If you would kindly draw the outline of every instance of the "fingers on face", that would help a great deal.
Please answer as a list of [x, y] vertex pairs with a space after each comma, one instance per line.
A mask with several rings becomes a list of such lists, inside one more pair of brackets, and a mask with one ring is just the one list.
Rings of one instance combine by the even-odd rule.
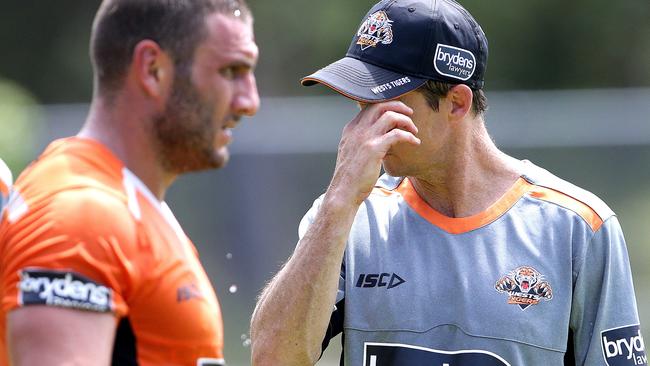
[[413, 110], [402, 102], [396, 100], [381, 103], [365, 105], [357, 117], [346, 126], [344, 131], [352, 129], [360, 132], [358, 136], [366, 136], [367, 141], [374, 141], [373, 144], [383, 145], [383, 149], [386, 149], [398, 142], [405, 142], [417, 145], [421, 142], [416, 136], [418, 130], [411, 118]]
[[382, 136], [382, 141], [386, 149], [386, 150], [390, 147], [398, 143], [408, 143], [414, 145], [420, 144], [420, 139], [413, 134], [404, 130], [395, 128], [396, 129], [391, 130]]
[[365, 124], [367, 125], [372, 124], [386, 112], [391, 111], [403, 114], [409, 116], [413, 114], [413, 110], [402, 102], [397, 100], [370, 104], [360, 104], [361, 110], [355, 119], [350, 124]]
[[359, 113], [346, 127], [346, 129], [357, 128], [369, 131], [377, 132], [382, 134], [394, 128], [400, 128], [415, 134], [417, 133], [417, 129], [410, 117], [413, 113], [413, 110], [401, 101], [394, 100], [391, 101], [373, 104], [366, 104]]
[[373, 104], [373, 106], [381, 113], [388, 111], [392, 111], [410, 116], [413, 114], [413, 110], [408, 106], [402, 102], [398, 100], [394, 100], [390, 101]]
[[411, 118], [408, 116], [397, 112], [391, 111], [385, 111], [379, 118], [371, 127], [379, 131], [379, 133], [385, 133], [393, 129], [401, 129], [409, 132], [413, 134], [417, 134], [418, 130]]
[[387, 113], [394, 113], [409, 116], [413, 115], [413, 110], [409, 107], [400, 101], [394, 100], [392, 101], [378, 103], [370, 105], [364, 110], [367, 113], [369, 120], [366, 121], [372, 124], [372, 123], [380, 118]]

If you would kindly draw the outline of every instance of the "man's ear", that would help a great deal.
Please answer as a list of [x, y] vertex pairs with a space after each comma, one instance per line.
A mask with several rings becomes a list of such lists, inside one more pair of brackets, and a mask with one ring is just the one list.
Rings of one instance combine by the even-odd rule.
[[446, 97], [446, 98], [451, 104], [451, 108], [449, 111], [449, 120], [462, 120], [470, 112], [472, 107], [473, 95], [472, 90], [468, 86], [463, 84], [459, 84], [451, 88]]
[[174, 67], [171, 59], [167, 53], [155, 42], [151, 40], [142, 40], [136, 44], [134, 48], [130, 70], [136, 82], [136, 85], [140, 87], [144, 94], [154, 99], [164, 100], [170, 91], [173, 78]]

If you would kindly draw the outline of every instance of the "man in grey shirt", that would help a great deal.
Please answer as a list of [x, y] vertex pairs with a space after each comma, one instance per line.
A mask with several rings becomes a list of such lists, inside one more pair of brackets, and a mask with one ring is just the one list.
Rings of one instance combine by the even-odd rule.
[[[293, 255], [260, 296], [251, 324], [253, 365], [313, 365], [330, 339], [342, 331], [344, 352], [340, 364], [372, 366], [613, 365], [647, 365], [645, 347], [641, 335], [628, 257], [620, 225], [614, 213], [597, 197], [524, 160], [515, 159], [498, 150], [487, 133], [483, 119], [487, 102], [482, 90], [488, 50], [485, 34], [470, 14], [453, 0], [395, 0], [378, 2], [366, 15], [344, 58], [303, 79], [305, 85], [321, 83], [358, 102], [362, 111], [344, 128], [332, 183], [302, 220], [299, 230], [300, 240]], [[386, 173], [377, 180], [382, 164]]]

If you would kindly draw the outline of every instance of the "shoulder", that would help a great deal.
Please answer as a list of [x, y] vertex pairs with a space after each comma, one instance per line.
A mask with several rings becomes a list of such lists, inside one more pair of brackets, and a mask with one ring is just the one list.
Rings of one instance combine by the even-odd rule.
[[59, 217], [85, 221], [101, 216], [114, 216], [120, 214], [127, 201], [123, 184], [123, 165], [98, 143], [78, 138], [68, 138], [52, 142], [45, 150], [20, 176], [14, 184], [8, 206], [11, 221], [16, 221], [25, 214], [33, 214], [37, 211], [54, 213]]
[[548, 171], [527, 161], [525, 173], [521, 176], [533, 185], [528, 196], [557, 205], [572, 211], [580, 216], [596, 232], [606, 220], [616, 215], [603, 200], [592, 193], [556, 176]]
[[58, 222], [60, 226], [71, 233], [75, 233], [79, 236], [84, 236], [88, 233], [99, 236], [115, 236], [120, 233], [127, 236], [135, 230], [135, 220], [124, 198], [110, 191], [91, 187], [85, 187], [72, 190], [65, 190], [55, 194], [48, 206], [48, 214], [49, 218]]
[[[97, 238], [110, 237], [131, 240], [135, 235], [135, 224], [128, 206], [128, 199], [123, 187], [121, 165], [107, 166], [101, 157], [93, 156], [93, 151], [75, 146], [79, 143], [55, 142], [21, 175], [14, 185], [6, 209], [7, 239], [21, 238], [20, 242], [30, 245], [28, 238], [41, 241], [48, 237], [66, 237], [68, 243], [73, 239], [94, 242]], [[39, 235], [23, 235], [36, 229]]]
[[65, 190], [54, 193], [47, 200], [24, 202], [15, 191], [7, 208], [7, 218], [3, 224], [3, 239], [5, 247], [5, 254], [18, 253], [27, 249], [46, 253], [54, 251], [81, 250], [102, 258], [109, 254], [118, 246], [123, 250], [132, 251], [127, 248], [134, 248], [138, 238], [137, 224], [127, 206], [121, 199], [105, 191], [94, 188], [85, 187], [72, 190]]
[[322, 195], [315, 199], [312, 205], [309, 210], [308, 210], [300, 221], [298, 228], [298, 234], [301, 239], [305, 234], [313, 222], [319, 210], [324, 198], [324, 193]]
[[[3, 310], [22, 304], [18, 300], [25, 299], [25, 292], [17, 285], [30, 283], [28, 277], [38, 281], [75, 281], [111, 294], [108, 302], [101, 301], [96, 309], [106, 309], [109, 303], [111, 309], [121, 314], [125, 311], [123, 292], [135, 283], [131, 278], [137, 278], [140, 239], [139, 228], [126, 203], [120, 197], [105, 190], [90, 186], [82, 186], [72, 189], [63, 189], [51, 193], [45, 198], [23, 200], [18, 192], [14, 190], [0, 229], [1, 254], [0, 265], [0, 280], [5, 288], [11, 288], [2, 299]], [[92, 299], [86, 299], [79, 304], [75, 303], [69, 307], [84, 309], [88, 306], [95, 306]], [[41, 290], [31, 293], [35, 296], [41, 296]]]
[[61, 190], [79, 187], [97, 187], [112, 190], [121, 190], [123, 164], [104, 147], [98, 143], [87, 140], [75, 138], [69, 138], [52, 142], [45, 150], [20, 176], [14, 185], [25, 196], [38, 196]]
[[[399, 188], [404, 180], [404, 177], [394, 177], [384, 173], [377, 181], [370, 194], [361, 204], [357, 214], [357, 218], [359, 217], [359, 213], [363, 213], [367, 209], [378, 206], [383, 210], [387, 208], [385, 198], [389, 198], [392, 203], [398, 202], [390, 199], [401, 197], [402, 193]], [[322, 204], [325, 195], [323, 194], [315, 199], [311, 207], [306, 213], [301, 220], [298, 229], [299, 237], [302, 238], [310, 226], [314, 221]], [[356, 219], [355, 223], [359, 221]], [[375, 202], [376, 199], [380, 200]]]

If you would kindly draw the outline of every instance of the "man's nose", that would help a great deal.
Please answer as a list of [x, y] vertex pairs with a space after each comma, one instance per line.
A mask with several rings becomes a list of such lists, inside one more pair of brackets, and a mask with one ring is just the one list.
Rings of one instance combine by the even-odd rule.
[[233, 108], [237, 114], [249, 116], [255, 115], [260, 106], [260, 100], [257, 88], [255, 76], [251, 73], [248, 77], [244, 78], [239, 85], [233, 100]]

